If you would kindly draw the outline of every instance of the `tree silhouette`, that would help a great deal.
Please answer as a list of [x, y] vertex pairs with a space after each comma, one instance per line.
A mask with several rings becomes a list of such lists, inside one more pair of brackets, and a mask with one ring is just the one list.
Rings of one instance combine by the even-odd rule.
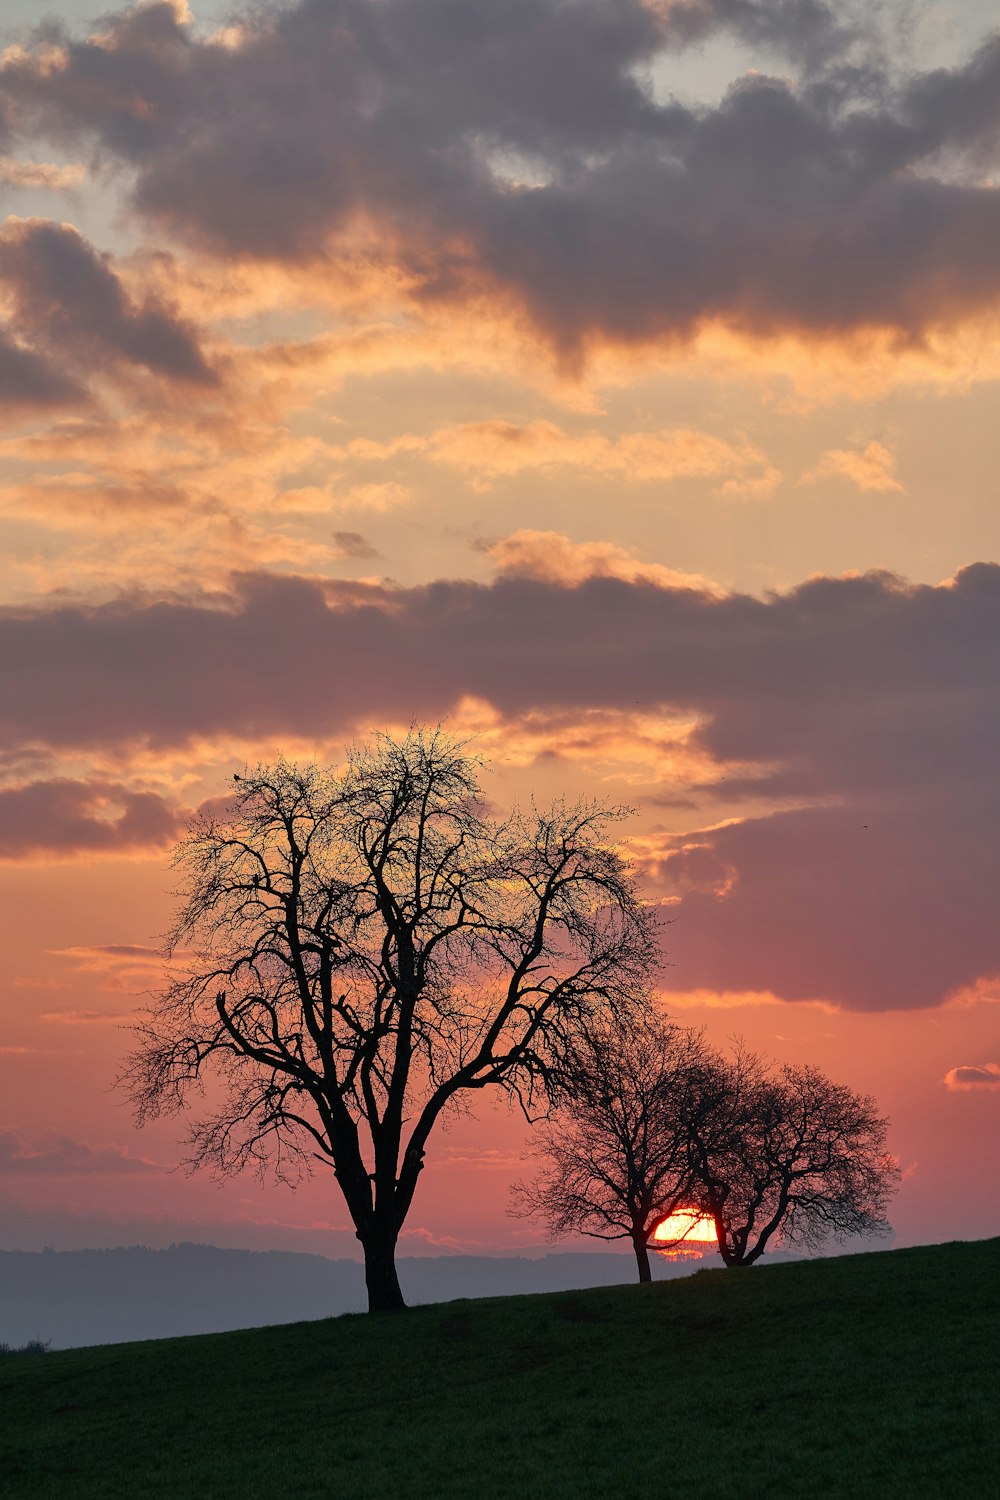
[[533, 1153], [545, 1164], [533, 1182], [515, 1184], [513, 1213], [543, 1219], [552, 1238], [574, 1232], [605, 1240], [630, 1239], [642, 1283], [651, 1279], [648, 1245], [660, 1223], [693, 1204], [695, 1181], [689, 1144], [690, 1126], [699, 1117], [707, 1059], [700, 1033], [668, 1023], [650, 1011], [587, 1028], [573, 1051], [557, 1109], [538, 1125]]
[[[641, 1282], [650, 1280], [649, 1247], [660, 1224], [679, 1213], [711, 1217], [726, 1266], [753, 1264], [774, 1239], [814, 1251], [828, 1239], [890, 1233], [884, 1214], [899, 1172], [885, 1145], [888, 1120], [879, 1116], [874, 1100], [828, 1080], [816, 1067], [784, 1067], [772, 1074], [760, 1057], [739, 1046], [729, 1059], [707, 1047], [701, 1033], [676, 1026], [650, 1012], [623, 1015], [584, 1029], [566, 1062], [556, 1110], [538, 1125], [533, 1153], [544, 1163], [534, 1181], [514, 1184], [514, 1214], [542, 1218], [553, 1238], [569, 1233], [632, 1241]], [[680, 1240], [653, 1247], [673, 1249]]]
[[332, 1167], [363, 1249], [370, 1309], [403, 1307], [394, 1255], [436, 1122], [470, 1092], [497, 1086], [531, 1111], [590, 1017], [628, 1009], [642, 992], [654, 958], [653, 915], [638, 899], [629, 870], [605, 839], [613, 812], [583, 804], [494, 819], [480, 802], [477, 760], [442, 731], [414, 730], [399, 742], [383, 735], [352, 752], [342, 772], [277, 762], [237, 776], [231, 809], [201, 818], [175, 852], [183, 899], [167, 947], [181, 970], [149, 1007], [122, 1077], [141, 1122], [182, 1108], [211, 1076], [223, 1084], [222, 1104], [191, 1127], [189, 1162], [227, 1174], [252, 1165], [292, 1181], [316, 1159]]
[[753, 1264], [776, 1236], [785, 1244], [815, 1251], [830, 1238], [839, 1242], [852, 1235], [880, 1236], [892, 1232], [885, 1216], [889, 1199], [898, 1184], [899, 1168], [886, 1149], [887, 1118], [879, 1116], [875, 1100], [832, 1082], [815, 1066], [784, 1066], [771, 1075], [757, 1056], [739, 1049], [732, 1060], [715, 1059], [699, 1088], [701, 1109], [690, 1117], [688, 1133], [699, 1207], [714, 1220], [720, 1253], [727, 1266]]

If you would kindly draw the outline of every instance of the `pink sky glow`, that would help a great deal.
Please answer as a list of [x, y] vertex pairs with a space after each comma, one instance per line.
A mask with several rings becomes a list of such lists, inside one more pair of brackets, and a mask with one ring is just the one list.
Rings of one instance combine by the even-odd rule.
[[[176, 1120], [138, 1130], [113, 1083], [137, 1008], [163, 978], [158, 946], [172, 910], [169, 852], [194, 810], [223, 795], [234, 769], [276, 755], [338, 763], [352, 739], [420, 720], [476, 737], [494, 803], [590, 794], [630, 806], [625, 843], [666, 922], [660, 1003], [722, 1047], [737, 1035], [780, 1062], [813, 1064], [880, 1101], [904, 1176], [892, 1217], [899, 1245], [1000, 1234], [1000, 781], [1000, 426], [1000, 39], [992, 8], [862, 4], [628, 0], [362, 0], [347, 6], [267, 0], [247, 13], [164, 0], [94, 16], [82, 0], [63, 0], [40, 30], [28, 5], [11, 5], [0, 55], [0, 1085], [0, 1249], [203, 1241], [356, 1255], [358, 1246], [332, 1180], [318, 1175], [300, 1187], [184, 1175]], [[483, 1102], [434, 1138], [401, 1253], [538, 1249], [543, 1230], [507, 1215], [510, 1183], [530, 1169], [527, 1127], [501, 1103]]]

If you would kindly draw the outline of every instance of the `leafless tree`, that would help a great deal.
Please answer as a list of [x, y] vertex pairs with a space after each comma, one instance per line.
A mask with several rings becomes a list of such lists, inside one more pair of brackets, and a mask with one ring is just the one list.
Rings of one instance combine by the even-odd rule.
[[899, 1173], [885, 1146], [887, 1124], [872, 1099], [833, 1083], [814, 1067], [784, 1067], [773, 1074], [761, 1058], [739, 1046], [729, 1059], [708, 1048], [702, 1036], [647, 1012], [586, 1027], [572, 1052], [557, 1109], [537, 1127], [535, 1153], [544, 1164], [533, 1182], [515, 1184], [513, 1213], [543, 1219], [553, 1238], [570, 1233], [632, 1241], [641, 1281], [650, 1280], [649, 1248], [672, 1249], [679, 1241], [654, 1244], [658, 1226], [676, 1214], [711, 1217], [723, 1260], [728, 1266], [753, 1264], [773, 1240], [815, 1251], [829, 1238], [889, 1233], [885, 1212]]
[[759, 1058], [740, 1049], [732, 1060], [715, 1059], [699, 1090], [701, 1109], [689, 1122], [689, 1136], [699, 1207], [714, 1220], [720, 1252], [727, 1266], [753, 1264], [776, 1236], [783, 1244], [816, 1251], [829, 1238], [839, 1242], [852, 1235], [880, 1236], [892, 1232], [885, 1218], [888, 1202], [898, 1183], [898, 1167], [886, 1148], [887, 1119], [879, 1115], [874, 1099], [832, 1082], [818, 1068], [785, 1066], [772, 1075]]
[[123, 1076], [141, 1122], [181, 1108], [211, 1080], [222, 1102], [191, 1128], [189, 1161], [225, 1174], [268, 1163], [291, 1180], [316, 1158], [332, 1167], [364, 1252], [370, 1308], [403, 1307], [394, 1250], [412, 1200], [433, 1126], [471, 1092], [497, 1086], [532, 1110], [588, 1018], [629, 1008], [644, 988], [654, 957], [654, 916], [639, 899], [628, 867], [606, 840], [613, 813], [593, 805], [563, 805], [497, 820], [483, 807], [475, 758], [442, 731], [414, 730], [400, 742], [383, 735], [353, 752], [342, 772], [277, 762], [237, 776], [231, 810], [202, 818], [176, 850], [183, 899], [167, 947], [182, 970], [149, 1007]]
[[587, 1029], [576, 1046], [557, 1108], [538, 1127], [533, 1153], [544, 1163], [535, 1180], [513, 1186], [513, 1214], [544, 1220], [553, 1239], [574, 1232], [605, 1240], [630, 1239], [642, 1283], [651, 1279], [648, 1245], [661, 1222], [691, 1207], [695, 1188], [689, 1144], [689, 1126], [698, 1116], [708, 1060], [700, 1033], [670, 1024], [651, 1012], [617, 1018]]

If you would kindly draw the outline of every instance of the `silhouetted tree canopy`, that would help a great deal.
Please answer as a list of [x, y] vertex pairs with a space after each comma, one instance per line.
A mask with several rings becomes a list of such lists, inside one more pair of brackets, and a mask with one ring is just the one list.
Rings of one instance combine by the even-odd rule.
[[614, 812], [586, 803], [493, 817], [480, 799], [479, 763], [443, 731], [412, 730], [402, 741], [384, 735], [353, 751], [343, 771], [279, 762], [237, 776], [230, 808], [201, 818], [176, 851], [181, 903], [168, 945], [177, 974], [149, 1007], [123, 1078], [142, 1121], [183, 1108], [211, 1079], [223, 1102], [191, 1128], [189, 1161], [225, 1173], [269, 1165], [291, 1180], [316, 1158], [332, 1167], [364, 1251], [371, 1308], [403, 1306], [394, 1260], [397, 1238], [410, 1209], [431, 1131], [443, 1114], [471, 1092], [494, 1086], [516, 1097], [527, 1112], [565, 1062], [586, 1023], [630, 1009], [643, 993], [654, 958], [653, 913], [640, 902], [627, 865], [606, 840]]
[[653, 1238], [660, 1223], [681, 1212], [713, 1220], [721, 1257], [728, 1266], [753, 1264], [772, 1242], [815, 1251], [828, 1239], [889, 1234], [885, 1213], [900, 1173], [886, 1146], [887, 1120], [879, 1115], [874, 1100], [832, 1082], [816, 1068], [786, 1066], [771, 1072], [761, 1058], [739, 1046], [728, 1059], [707, 1046], [701, 1033], [669, 1023], [650, 1010], [644, 1014], [625, 1014], [584, 1030], [572, 1053], [555, 1112], [538, 1126], [535, 1151], [544, 1166], [533, 1182], [515, 1184], [513, 1213], [542, 1218], [553, 1238], [569, 1233], [632, 1241], [641, 1280], [650, 1280], [648, 1248], [671, 1249], [680, 1241], [656, 1243]]
[[648, 1244], [662, 1220], [690, 1207], [696, 1192], [689, 1142], [689, 1125], [698, 1114], [699, 1085], [707, 1063], [701, 1034], [668, 1023], [651, 1010], [645, 1014], [622, 1016], [586, 1029], [573, 1051], [556, 1110], [537, 1126], [533, 1153], [544, 1163], [535, 1180], [513, 1186], [514, 1214], [544, 1220], [552, 1239], [572, 1232], [606, 1240], [630, 1239], [636, 1258], [640, 1282], [651, 1280]]
[[727, 1266], [753, 1264], [776, 1237], [783, 1245], [815, 1251], [830, 1239], [838, 1242], [855, 1235], [882, 1236], [892, 1232], [885, 1216], [899, 1177], [898, 1165], [886, 1148], [888, 1120], [879, 1115], [875, 1100], [829, 1080], [817, 1067], [785, 1065], [772, 1074], [757, 1056], [739, 1050], [731, 1060], [716, 1059], [700, 1090], [701, 1108], [689, 1121], [689, 1139], [699, 1207], [714, 1220], [721, 1255]]

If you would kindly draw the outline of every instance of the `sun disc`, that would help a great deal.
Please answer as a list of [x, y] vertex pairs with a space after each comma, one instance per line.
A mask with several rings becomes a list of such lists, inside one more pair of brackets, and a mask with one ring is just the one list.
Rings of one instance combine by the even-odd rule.
[[706, 1244], [716, 1242], [717, 1238], [714, 1224], [711, 1218], [693, 1211], [679, 1211], [664, 1219], [657, 1227], [653, 1236], [654, 1243], [672, 1244], [677, 1242]]

